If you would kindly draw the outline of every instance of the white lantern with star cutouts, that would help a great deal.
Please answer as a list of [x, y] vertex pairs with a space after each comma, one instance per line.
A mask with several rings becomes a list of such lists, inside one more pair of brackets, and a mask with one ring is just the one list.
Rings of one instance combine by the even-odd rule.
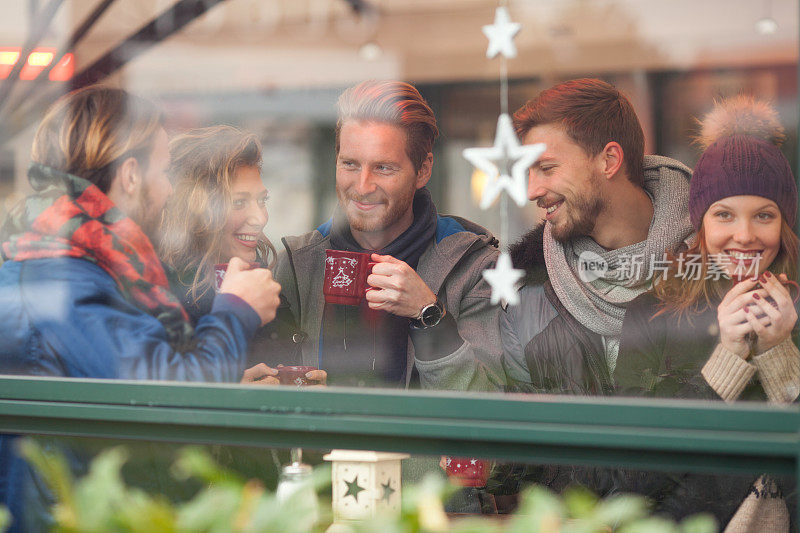
[[401, 460], [410, 457], [409, 454], [350, 450], [333, 450], [323, 458], [332, 463], [332, 504], [334, 524], [368, 518], [380, 513], [393, 513], [399, 516], [401, 496]]

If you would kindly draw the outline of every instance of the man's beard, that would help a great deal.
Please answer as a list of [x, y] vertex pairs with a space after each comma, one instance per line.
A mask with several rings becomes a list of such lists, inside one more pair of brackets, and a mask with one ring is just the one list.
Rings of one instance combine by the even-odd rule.
[[153, 203], [150, 198], [150, 189], [145, 181], [141, 186], [137, 200], [137, 208], [131, 217], [139, 226], [142, 231], [154, 246], [158, 244], [161, 233], [161, 225], [164, 207], [157, 212], [150, 212], [148, 208]]
[[600, 193], [598, 183], [599, 177], [593, 176], [589, 182], [590, 186], [586, 193], [569, 199], [565, 198], [562, 209], [566, 208], [564, 214], [566, 221], [561, 225], [551, 224], [551, 234], [556, 241], [562, 244], [577, 237], [590, 235], [594, 230], [598, 216], [602, 212], [605, 202]]
[[388, 228], [398, 221], [411, 209], [416, 189], [412, 188], [402, 197], [388, 206], [387, 210], [379, 217], [369, 215], [365, 216], [348, 208], [350, 200], [360, 202], [374, 200], [367, 197], [337, 191], [340, 204], [348, 218], [348, 222], [351, 230], [367, 233], [368, 232], [378, 232]]

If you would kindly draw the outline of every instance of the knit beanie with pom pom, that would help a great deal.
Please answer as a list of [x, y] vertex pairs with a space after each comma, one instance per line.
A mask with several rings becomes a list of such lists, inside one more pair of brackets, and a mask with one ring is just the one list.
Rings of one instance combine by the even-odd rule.
[[764, 197], [775, 202], [789, 225], [793, 227], [796, 219], [798, 196], [796, 184], [789, 164], [779, 148], [785, 137], [775, 110], [767, 104], [744, 96], [715, 103], [714, 109], [701, 121], [701, 132], [697, 140], [705, 149], [694, 170], [690, 185], [689, 208], [691, 221], [695, 229], [699, 228], [706, 210], [716, 201], [732, 196], [749, 195]]

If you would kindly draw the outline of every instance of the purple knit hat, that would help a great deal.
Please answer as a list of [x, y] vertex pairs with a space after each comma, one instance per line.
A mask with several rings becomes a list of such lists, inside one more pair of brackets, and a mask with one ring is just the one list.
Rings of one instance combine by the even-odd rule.
[[798, 197], [797, 187], [789, 163], [778, 147], [784, 138], [783, 129], [777, 119], [777, 113], [768, 105], [748, 98], [738, 97], [715, 105], [715, 109], [703, 119], [700, 142], [707, 147], [695, 167], [690, 185], [689, 206], [691, 221], [695, 229], [699, 229], [705, 212], [714, 202], [730, 196], [749, 195], [764, 197], [775, 202], [789, 225], [793, 227], [796, 220]]

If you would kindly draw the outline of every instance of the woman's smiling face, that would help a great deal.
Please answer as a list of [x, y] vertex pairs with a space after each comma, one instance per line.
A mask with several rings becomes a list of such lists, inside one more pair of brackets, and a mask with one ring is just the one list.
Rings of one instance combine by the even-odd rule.
[[224, 233], [221, 245], [220, 261], [227, 262], [232, 257], [238, 257], [249, 262], [256, 261], [256, 248], [268, 220], [266, 205], [268, 193], [262, 182], [259, 167], [247, 165], [241, 165], [236, 168], [231, 188], [231, 197], [232, 203], [230, 213], [224, 229]]
[[774, 201], [758, 196], [735, 196], [722, 199], [711, 205], [704, 215], [702, 224], [704, 229], [706, 247], [710, 256], [734, 279], [755, 276], [765, 271], [776, 258], [780, 249], [781, 215], [779, 208]]

